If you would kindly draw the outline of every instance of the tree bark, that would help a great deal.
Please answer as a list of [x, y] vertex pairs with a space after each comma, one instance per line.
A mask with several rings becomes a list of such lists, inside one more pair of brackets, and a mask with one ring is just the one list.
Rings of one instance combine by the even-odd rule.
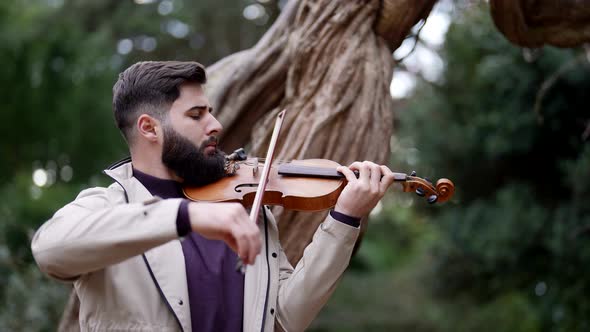
[[[414, 24], [428, 14], [435, 0], [418, 1], [338, 0], [306, 0], [289, 2], [276, 22], [255, 47], [226, 58], [208, 68], [209, 80], [207, 92], [217, 112], [217, 116], [226, 129], [222, 140], [224, 149], [228, 151], [250, 143], [250, 155], [264, 156], [271, 135], [276, 114], [284, 108], [288, 109], [276, 153], [278, 159], [288, 160], [293, 159], [322, 158], [334, 160], [342, 164], [348, 164], [356, 160], [369, 160], [383, 164], [387, 163], [389, 154], [389, 141], [392, 134], [393, 104], [389, 89], [394, 65], [392, 49], [397, 48]], [[281, 242], [292, 265], [298, 261], [316, 229], [327, 213], [297, 213], [276, 208], [274, 212], [278, 216]]]
[[490, 0], [491, 14], [498, 29], [514, 44], [525, 47], [536, 48], [548, 44], [560, 47], [574, 47], [590, 41], [590, 0]]

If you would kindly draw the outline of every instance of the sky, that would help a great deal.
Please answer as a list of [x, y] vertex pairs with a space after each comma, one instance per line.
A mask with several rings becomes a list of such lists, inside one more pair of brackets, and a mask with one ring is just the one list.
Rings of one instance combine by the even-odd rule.
[[[398, 68], [394, 69], [393, 77], [390, 88], [393, 99], [397, 99], [407, 97], [415, 86], [418, 72], [425, 79], [429, 81], [435, 81], [439, 79], [444, 67], [444, 63], [437, 53], [444, 42], [446, 33], [450, 24], [450, 19], [453, 8], [452, 3], [443, 1], [435, 5], [419, 35], [421, 41], [412, 52], [415, 42], [415, 38], [410, 38], [406, 39], [393, 55], [395, 59], [403, 59], [402, 64], [408, 69]], [[416, 32], [420, 24], [413, 28], [413, 32]]]

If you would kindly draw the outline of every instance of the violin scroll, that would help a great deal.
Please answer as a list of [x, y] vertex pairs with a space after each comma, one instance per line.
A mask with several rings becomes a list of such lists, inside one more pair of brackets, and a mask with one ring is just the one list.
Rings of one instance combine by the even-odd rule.
[[437, 202], [444, 202], [449, 200], [453, 196], [455, 188], [452, 181], [444, 178], [437, 181], [436, 186], [433, 185], [432, 182], [425, 178], [416, 177], [416, 172], [412, 172], [411, 175], [406, 176], [405, 181], [402, 183], [403, 191], [408, 192], [415, 192], [418, 196], [427, 197], [428, 203], [433, 204]]

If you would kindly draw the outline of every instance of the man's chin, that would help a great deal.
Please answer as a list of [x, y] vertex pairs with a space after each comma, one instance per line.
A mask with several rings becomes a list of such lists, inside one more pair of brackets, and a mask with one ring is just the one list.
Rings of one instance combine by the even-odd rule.
[[217, 150], [215, 146], [207, 146], [203, 149], [203, 153], [207, 156], [212, 156], [216, 154]]
[[208, 146], [203, 149], [202, 150], [202, 151], [205, 156], [212, 157], [222, 155], [224, 155], [224, 153], [215, 146]]

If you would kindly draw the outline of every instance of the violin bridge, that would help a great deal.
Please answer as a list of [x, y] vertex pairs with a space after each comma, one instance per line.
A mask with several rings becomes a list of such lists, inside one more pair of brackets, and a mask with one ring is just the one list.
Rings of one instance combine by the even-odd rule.
[[253, 165], [252, 171], [253, 173], [253, 177], [257, 177], [256, 176], [258, 172], [259, 165], [258, 160], [258, 158], [254, 158], [252, 159]]

